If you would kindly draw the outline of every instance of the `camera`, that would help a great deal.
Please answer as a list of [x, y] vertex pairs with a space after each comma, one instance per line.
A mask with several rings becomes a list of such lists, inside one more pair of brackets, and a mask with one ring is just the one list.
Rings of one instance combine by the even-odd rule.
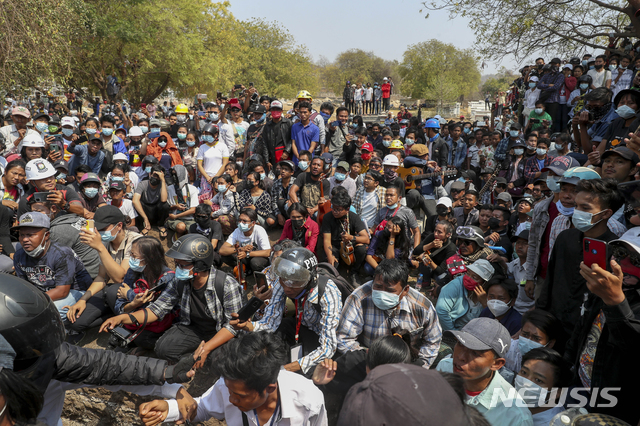
[[128, 330], [121, 326], [117, 326], [112, 329], [109, 329], [109, 331], [112, 335], [109, 340], [109, 345], [116, 347], [123, 347], [121, 348], [127, 347], [132, 340], [131, 339], [132, 333]]

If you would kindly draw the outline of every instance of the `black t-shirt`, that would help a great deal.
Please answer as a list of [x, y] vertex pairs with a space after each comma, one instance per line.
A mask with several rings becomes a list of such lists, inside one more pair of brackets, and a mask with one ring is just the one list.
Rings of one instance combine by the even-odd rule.
[[404, 182], [401, 177], [397, 176], [393, 181], [389, 182], [387, 182], [384, 178], [383, 181], [380, 185], [385, 188], [395, 187], [400, 189], [400, 194], [403, 199], [405, 196], [405, 186]]
[[200, 228], [197, 223], [193, 223], [189, 228], [188, 233], [193, 234], [197, 233], [202, 235], [211, 240], [217, 240], [217, 244], [216, 251], [220, 249], [220, 248], [224, 242], [223, 234], [221, 226], [219, 222], [210, 219], [209, 227], [205, 229]]
[[[346, 219], [346, 216], [340, 219], [336, 219], [332, 213], [328, 213], [323, 217], [322, 230], [322, 234], [331, 234], [332, 246], [338, 246], [342, 240], [343, 227], [343, 223]], [[363, 220], [355, 213], [349, 210], [348, 215], [349, 224], [348, 233], [355, 236], [362, 231], [366, 229]]]
[[605, 150], [610, 150], [620, 146], [627, 146], [624, 142], [624, 138], [628, 138], [628, 134], [635, 131], [640, 123], [639, 118], [633, 121], [629, 127], [625, 125], [626, 120], [620, 117], [612, 121], [607, 132], [603, 137], [607, 142]]
[[207, 287], [206, 285], [199, 289], [192, 289], [190, 300], [190, 317], [191, 325], [199, 335], [207, 340], [217, 333], [217, 321], [207, 314], [207, 304], [205, 296], [205, 292]]
[[[321, 196], [320, 185], [320, 181], [314, 181], [310, 173], [301, 173], [296, 179], [294, 183], [296, 185], [300, 188], [299, 196], [298, 197], [301, 204], [307, 208], [312, 208], [316, 207]], [[322, 182], [325, 199], [329, 199], [330, 193], [330, 182], [325, 178]]]
[[[76, 191], [69, 186], [61, 185], [56, 183], [56, 190], [61, 191], [63, 196], [66, 201], [70, 203], [75, 202], [82, 204], [80, 197]], [[32, 189], [25, 193], [25, 196], [21, 197], [19, 202], [18, 213], [17, 217], [19, 218], [22, 214], [29, 212], [27, 201], [32, 197], [33, 193], [38, 192], [34, 186]]]

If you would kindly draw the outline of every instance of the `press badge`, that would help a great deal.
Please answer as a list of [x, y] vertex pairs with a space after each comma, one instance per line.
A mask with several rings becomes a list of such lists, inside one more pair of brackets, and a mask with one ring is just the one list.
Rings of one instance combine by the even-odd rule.
[[290, 349], [290, 362], [294, 362], [297, 361], [303, 357], [303, 351], [301, 343], [293, 346]]

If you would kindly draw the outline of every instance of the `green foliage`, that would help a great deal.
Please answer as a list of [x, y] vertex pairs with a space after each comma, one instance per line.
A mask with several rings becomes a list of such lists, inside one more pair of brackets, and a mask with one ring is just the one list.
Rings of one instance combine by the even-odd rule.
[[504, 67], [501, 67], [496, 77], [492, 77], [488, 79], [484, 82], [482, 86], [481, 91], [483, 95], [487, 93], [494, 95], [500, 91], [507, 91], [512, 82], [520, 76], [515, 74], [508, 70]]
[[321, 78], [323, 86], [332, 91], [339, 96], [342, 92], [346, 81], [350, 81], [353, 83], [372, 83], [377, 82], [382, 83], [383, 77], [392, 77], [395, 83], [401, 82], [397, 70], [397, 62], [385, 60], [377, 56], [372, 52], [368, 52], [358, 49], [351, 49], [339, 54], [335, 62], [330, 64], [325, 64], [321, 73]]
[[458, 100], [462, 96], [468, 95], [476, 91], [480, 81], [480, 73], [478, 69], [478, 59], [470, 49], [461, 50], [452, 45], [435, 40], [410, 45], [403, 55], [403, 59], [398, 68], [399, 73], [402, 78], [401, 93], [413, 98], [433, 100], [441, 104]]

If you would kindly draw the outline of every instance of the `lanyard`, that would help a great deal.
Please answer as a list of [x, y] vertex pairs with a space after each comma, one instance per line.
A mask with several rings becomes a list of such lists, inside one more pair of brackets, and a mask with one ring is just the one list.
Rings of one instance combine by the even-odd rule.
[[297, 344], [298, 343], [299, 333], [301, 325], [302, 318], [304, 313], [304, 308], [308, 295], [307, 293], [303, 298], [302, 303], [302, 310], [299, 314], [298, 307], [298, 299], [294, 300], [296, 311], [296, 315], [297, 319], [296, 324], [295, 343]]
[[[269, 426], [273, 426], [279, 414], [280, 406], [280, 398], [278, 395], [278, 399], [276, 407], [271, 418], [271, 423], [270, 421]], [[256, 419], [256, 422], [258, 426], [260, 426], [260, 422], [256, 411], [254, 408], [253, 412]]]

